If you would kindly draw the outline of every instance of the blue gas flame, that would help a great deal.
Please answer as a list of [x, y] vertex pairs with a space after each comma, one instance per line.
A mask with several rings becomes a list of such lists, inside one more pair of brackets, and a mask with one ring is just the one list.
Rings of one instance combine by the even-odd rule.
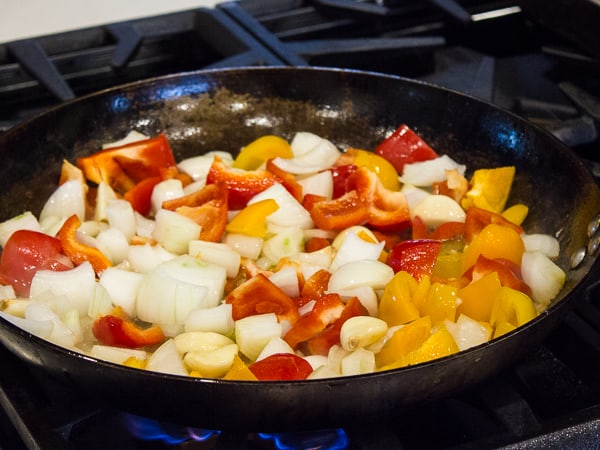
[[349, 442], [347, 435], [343, 429], [333, 429], [331, 430], [305, 431], [298, 432], [276, 433], [260, 433], [257, 435], [264, 439], [271, 439], [278, 450], [342, 450], [348, 448]]

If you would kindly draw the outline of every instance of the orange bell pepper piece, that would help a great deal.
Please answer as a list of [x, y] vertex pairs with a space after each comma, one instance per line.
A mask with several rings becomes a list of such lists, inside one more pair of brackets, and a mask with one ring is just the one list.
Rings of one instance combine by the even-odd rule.
[[97, 340], [105, 345], [132, 348], [139, 348], [151, 345], [159, 344], [165, 340], [165, 336], [161, 328], [157, 325], [150, 326], [149, 328], [140, 328], [130, 320], [121, 308], [117, 307], [110, 314], [98, 317], [92, 324], [92, 331]]
[[491, 272], [478, 279], [458, 291], [458, 297], [462, 300], [457, 309], [457, 315], [462, 313], [473, 319], [485, 322], [489, 322], [492, 309], [496, 295], [501, 286], [500, 279], [497, 272]]
[[400, 271], [395, 274], [393, 279], [387, 284], [382, 295], [379, 307], [379, 317], [383, 320], [390, 326], [400, 325], [410, 322], [419, 318], [420, 314], [418, 308], [412, 301], [412, 297], [417, 288], [418, 284], [414, 277], [406, 271]]
[[505, 259], [520, 267], [522, 256], [525, 249], [523, 241], [520, 234], [512, 227], [493, 223], [486, 226], [466, 247], [463, 253], [462, 267], [464, 273], [476, 263], [480, 255], [490, 259]]
[[98, 249], [84, 244], [78, 241], [76, 235], [77, 231], [81, 224], [81, 222], [77, 215], [72, 215], [67, 219], [58, 232], [57, 237], [60, 240], [63, 251], [71, 260], [74, 264], [78, 265], [86, 261], [89, 261], [97, 275], [107, 268], [112, 266], [112, 262]]
[[376, 355], [376, 365], [380, 368], [394, 363], [410, 352], [415, 350], [421, 346], [431, 335], [431, 321], [430, 317], [427, 316], [417, 319], [400, 328], [393, 334]]

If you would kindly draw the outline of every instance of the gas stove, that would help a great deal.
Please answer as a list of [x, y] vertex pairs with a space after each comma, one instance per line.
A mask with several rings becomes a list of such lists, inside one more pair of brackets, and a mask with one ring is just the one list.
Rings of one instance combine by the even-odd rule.
[[[199, 8], [0, 44], [0, 130], [7, 129], [58, 104], [112, 86], [160, 75], [206, 68], [253, 66], [324, 66], [384, 72], [426, 81], [490, 101], [546, 128], [576, 152], [599, 177], [600, 57], [597, 42], [582, 25], [581, 31], [569, 24], [568, 13], [597, 17], [600, 9], [595, 1], [573, 1], [562, 22], [540, 12], [536, 1], [369, 0], [243, 0], [218, 3], [215, 8]], [[160, 423], [103, 405], [52, 381], [2, 348], [3, 367], [0, 376], [0, 446], [8, 448], [94, 449], [98, 448], [157, 449], [266, 448], [305, 449], [568, 448], [595, 448], [600, 439], [600, 294], [593, 285], [538, 350], [521, 362], [486, 382], [443, 400], [416, 408], [384, 424], [297, 433], [264, 434], [257, 430], [224, 431], [189, 428], [182, 424]], [[557, 12], [565, 2], [557, 2]]]

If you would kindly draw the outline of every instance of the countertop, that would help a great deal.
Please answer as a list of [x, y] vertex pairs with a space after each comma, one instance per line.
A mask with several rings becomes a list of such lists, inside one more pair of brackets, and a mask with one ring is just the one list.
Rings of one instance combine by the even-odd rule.
[[0, 15], [0, 43], [94, 26], [126, 20], [152, 16], [201, 7], [212, 7], [219, 2], [215, 0], [101, 0], [97, 1], [81, 0], [0, 0], [2, 11]]

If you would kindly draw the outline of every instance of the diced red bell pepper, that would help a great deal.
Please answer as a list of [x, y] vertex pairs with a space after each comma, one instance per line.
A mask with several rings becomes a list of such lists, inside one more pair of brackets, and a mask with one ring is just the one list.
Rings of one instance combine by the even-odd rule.
[[145, 178], [161, 175], [161, 169], [176, 167], [176, 162], [169, 144], [165, 135], [161, 133], [156, 137], [131, 143], [121, 146], [103, 150], [77, 160], [77, 166], [81, 169], [88, 180], [97, 184], [101, 182], [108, 183], [116, 192], [123, 193], [128, 191]]
[[277, 381], [304, 380], [311, 374], [313, 370], [311, 365], [303, 358], [297, 355], [290, 353], [277, 353], [253, 363], [248, 366], [249, 370], [255, 375], [258, 380], [265, 381]]
[[344, 164], [330, 169], [333, 179], [333, 191], [332, 198], [337, 198], [342, 196], [347, 192], [346, 188], [346, 184], [348, 177], [354, 173], [358, 168], [355, 164]]
[[226, 303], [232, 304], [232, 316], [234, 320], [238, 320], [248, 316], [260, 314], [273, 313], [277, 315], [279, 321], [286, 320], [292, 325], [299, 319], [299, 313], [295, 302], [263, 274], [259, 273], [237, 287], [228, 294], [225, 299]]
[[163, 208], [174, 211], [191, 219], [200, 225], [201, 229], [199, 239], [206, 241], [216, 242], [220, 241], [225, 231], [228, 220], [228, 190], [222, 183], [206, 185], [200, 190], [178, 198], [165, 201], [162, 205]]
[[294, 175], [290, 173], [285, 171], [274, 164], [272, 159], [267, 161], [266, 168], [268, 171], [272, 173], [280, 179], [282, 184], [291, 195], [301, 204], [303, 200], [303, 189], [301, 185], [297, 182]]
[[306, 346], [311, 354], [327, 356], [330, 349], [333, 345], [340, 344], [340, 330], [345, 321], [352, 317], [363, 315], [368, 315], [368, 312], [357, 297], [352, 297], [347, 301], [344, 309], [339, 319], [327, 327], [320, 333], [306, 342]]
[[387, 263], [396, 273], [400, 271], [405, 271], [412, 275], [416, 280], [420, 280], [425, 276], [431, 276], [436, 260], [441, 248], [442, 242], [437, 240], [424, 239], [420, 240], [410, 240], [400, 242], [394, 246], [388, 255]]
[[467, 275], [469, 275], [473, 281], [481, 278], [491, 272], [497, 272], [501, 285], [507, 287], [520, 291], [531, 297], [531, 288], [522, 280], [520, 269], [515, 263], [505, 259], [489, 259], [482, 255], [480, 255], [472, 268]]
[[165, 339], [165, 335], [159, 325], [154, 325], [147, 328], [141, 328], [131, 321], [120, 308], [115, 308], [111, 314], [98, 317], [92, 324], [92, 331], [97, 340], [101, 343], [105, 345], [129, 348], [139, 348], [162, 343]]
[[154, 177], [145, 178], [124, 194], [124, 199], [130, 202], [134, 210], [146, 217], [151, 211], [151, 198], [154, 187], [163, 180], [159, 175]]
[[57, 234], [58, 239], [60, 240], [63, 251], [71, 260], [74, 264], [79, 265], [86, 261], [90, 263], [97, 275], [112, 265], [112, 262], [97, 248], [86, 245], [78, 241], [76, 234], [81, 222], [77, 215], [74, 214], [67, 219], [62, 226]]
[[427, 143], [410, 128], [406, 124], [402, 124], [387, 138], [376, 147], [375, 153], [387, 159], [395, 168], [399, 174], [403, 174], [403, 169], [405, 164], [424, 161], [434, 159], [439, 156]]
[[309, 211], [312, 218], [317, 227], [326, 230], [340, 230], [355, 225], [366, 223], [369, 217], [368, 200], [361, 197], [355, 189], [336, 199], [326, 200], [314, 203]]
[[329, 240], [325, 238], [319, 237], [312, 237], [306, 241], [305, 246], [305, 251], [310, 253], [311, 252], [317, 251], [327, 247], [331, 244]]
[[471, 242], [475, 236], [477, 236], [487, 225], [494, 224], [508, 226], [520, 234], [524, 232], [523, 228], [506, 219], [500, 214], [479, 207], [471, 206], [466, 212], [464, 236], [467, 242]]
[[265, 170], [243, 171], [227, 167], [220, 158], [216, 156], [208, 172], [206, 184], [224, 184], [228, 192], [228, 200], [230, 209], [235, 210], [239, 210], [246, 206], [248, 201], [253, 197], [276, 183], [280, 183], [281, 179], [274, 174]]
[[7, 285], [12, 285], [17, 295], [21, 297], [28, 297], [32, 278], [38, 270], [49, 270], [60, 271], [72, 269], [73, 265], [70, 259], [62, 253], [62, 247], [59, 239], [40, 232], [29, 230], [18, 230], [13, 232], [5, 244], [0, 257], [0, 283]]
[[311, 275], [304, 283], [301, 289], [300, 295], [302, 299], [315, 299], [320, 297], [326, 294], [328, 288], [328, 284], [332, 273], [324, 269], [320, 269]]
[[314, 307], [310, 312], [300, 317], [289, 331], [285, 334], [284, 339], [294, 350], [299, 344], [315, 336], [324, 330], [330, 324], [336, 321], [341, 315], [345, 307], [339, 295], [334, 293], [322, 295], [316, 298]]

